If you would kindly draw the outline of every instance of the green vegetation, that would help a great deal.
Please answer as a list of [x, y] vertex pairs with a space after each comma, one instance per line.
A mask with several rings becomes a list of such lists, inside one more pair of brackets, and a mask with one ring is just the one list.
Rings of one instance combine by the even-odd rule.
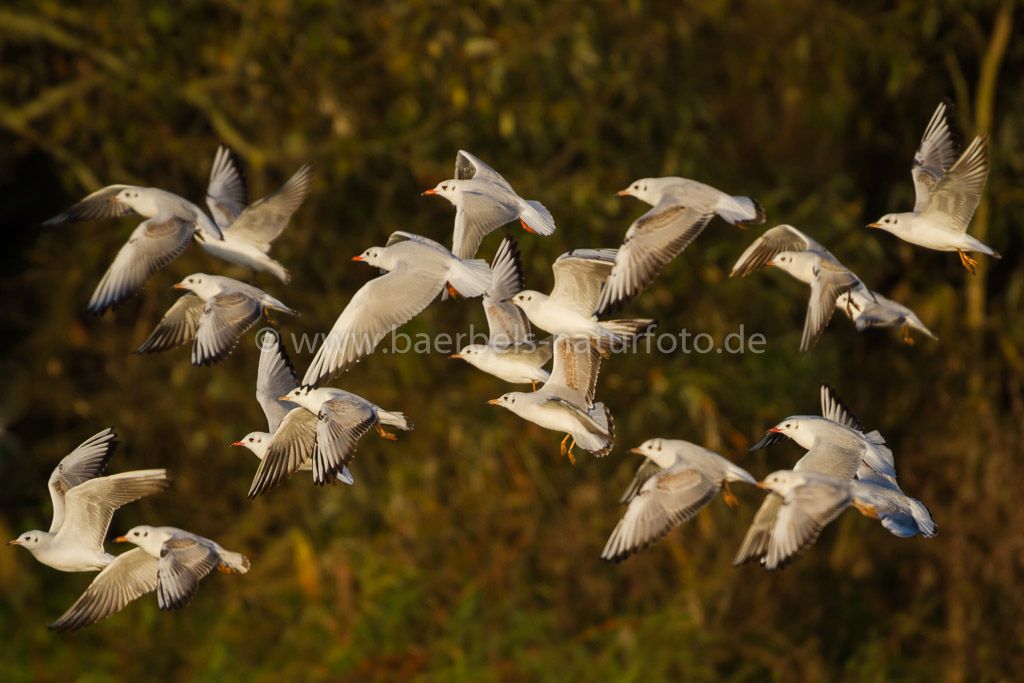
[[[750, 680], [1012, 680], [1024, 667], [1024, 556], [1023, 239], [1024, 42], [1014, 1], [789, 2], [484, 2], [473, 8], [435, 2], [62, 2], [16, 0], [0, 8], [0, 216], [4, 336], [0, 404], [0, 540], [49, 522], [45, 480], [57, 460], [84, 437], [113, 424], [124, 442], [110, 469], [168, 466], [176, 479], [171, 490], [119, 512], [112, 533], [139, 523], [182, 525], [247, 554], [254, 563], [248, 576], [210, 578], [186, 611], [159, 614], [152, 596], [82, 633], [57, 637], [46, 630], [92, 578], [53, 572], [16, 547], [0, 551], [0, 625], [3, 681], [81, 680]], [[407, 412], [417, 428], [394, 444], [367, 437], [354, 463], [355, 487], [317, 490], [302, 476], [254, 503], [244, 498], [257, 460], [229, 443], [263, 423], [253, 392], [258, 351], [250, 336], [221, 366], [193, 369], [184, 350], [147, 358], [131, 355], [175, 296], [168, 286], [193, 270], [248, 276], [193, 248], [153, 280], [140, 297], [97, 319], [83, 313], [89, 294], [136, 221], [128, 219], [45, 230], [38, 224], [101, 184], [136, 181], [201, 199], [214, 150], [222, 140], [241, 154], [255, 197], [267, 193], [307, 160], [317, 168], [314, 190], [273, 252], [295, 275], [289, 288], [263, 275], [256, 282], [303, 313], [282, 322], [285, 332], [325, 332], [357, 287], [376, 273], [348, 259], [398, 228], [449, 241], [453, 210], [418, 193], [450, 175], [456, 149], [470, 149], [552, 210], [560, 228], [550, 239], [519, 234], [530, 286], [549, 287], [551, 260], [573, 246], [615, 246], [643, 206], [613, 194], [638, 176], [685, 175], [761, 200], [774, 224], [790, 222], [822, 241], [873, 288], [914, 308], [940, 340], [905, 347], [891, 331], [859, 334], [839, 315], [812, 354], [797, 355], [807, 288], [776, 272], [729, 280], [729, 267], [755, 236], [716, 221], [627, 312], [721, 339], [741, 325], [768, 338], [765, 354], [615, 357], [603, 367], [599, 395], [614, 410], [619, 434], [615, 451], [602, 461], [582, 456], [574, 468], [558, 456], [558, 438], [484, 402], [507, 390], [498, 381], [441, 355], [374, 355], [336, 382], [382, 405]], [[637, 462], [626, 450], [653, 435], [686, 438], [719, 450], [759, 475], [794, 462], [801, 452], [793, 444], [745, 455], [766, 427], [788, 414], [815, 410], [821, 381], [833, 384], [865, 425], [888, 436], [905, 490], [927, 502], [941, 530], [936, 539], [902, 541], [852, 512], [830, 527], [809, 554], [778, 574], [729, 564], [762, 494], [736, 486], [744, 506], [734, 512], [719, 501], [652, 549], [618, 566], [597, 559], [620, 511], [616, 501]], [[912, 207], [911, 154], [937, 101], [952, 97], [964, 134], [990, 133], [992, 160], [987, 196], [971, 231], [1005, 255], [969, 276], [953, 255], [924, 251], [863, 227], [883, 213]], [[457, 332], [484, 320], [477, 301], [438, 302], [405, 330]], [[481, 253], [489, 258], [501, 238], [493, 234]]]

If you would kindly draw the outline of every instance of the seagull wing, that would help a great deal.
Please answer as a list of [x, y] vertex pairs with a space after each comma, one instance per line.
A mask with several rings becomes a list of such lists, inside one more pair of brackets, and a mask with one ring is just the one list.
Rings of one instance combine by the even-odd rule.
[[245, 179], [237, 156], [227, 146], [221, 145], [216, 151], [207, 190], [206, 203], [216, 223], [222, 230], [228, 228], [244, 210], [248, 203], [248, 193]]
[[452, 251], [459, 259], [469, 259], [474, 257], [484, 237], [499, 228], [517, 219], [520, 213], [519, 207], [504, 193], [490, 193], [464, 189], [460, 194], [456, 206]]
[[194, 294], [190, 293], [179, 298], [167, 312], [147, 339], [135, 352], [139, 354], [161, 352], [191, 342], [196, 336], [205, 304], [201, 298]]
[[322, 378], [346, 367], [372, 352], [386, 335], [424, 310], [437, 296], [445, 282], [446, 272], [433, 269], [422, 269], [400, 264], [397, 268], [368, 282], [356, 292], [337, 320], [314, 357], [303, 379], [303, 384], [314, 385]]
[[260, 463], [247, 496], [253, 498], [266, 492], [278, 485], [312, 459], [316, 445], [317, 427], [317, 416], [303, 408], [297, 407], [286, 414], [273, 436], [264, 457]]
[[782, 505], [782, 497], [770, 491], [757, 512], [749, 528], [733, 561], [733, 565], [737, 566], [753, 560], [762, 560], [768, 552], [771, 542], [779, 511]]
[[284, 230], [292, 216], [302, 204], [309, 192], [313, 169], [308, 165], [304, 165], [277, 191], [257, 201], [245, 208], [227, 231], [232, 237], [239, 238], [254, 245], [265, 252], [269, 250], [271, 244]]
[[912, 175], [915, 187], [916, 199], [914, 212], [922, 212], [928, 203], [930, 193], [935, 184], [953, 165], [957, 158], [956, 130], [951, 117], [952, 113], [946, 102], [942, 102], [936, 108], [926, 128], [913, 160]]
[[840, 481], [832, 482], [821, 480], [798, 486], [785, 497], [779, 511], [765, 562], [766, 569], [778, 569], [815, 542], [824, 527], [840, 515], [851, 502], [849, 487]]
[[130, 207], [116, 200], [116, 196], [122, 190], [131, 188], [135, 186], [119, 184], [107, 186], [89, 195], [58, 215], [45, 221], [42, 225], [51, 226], [125, 216], [134, 213]]
[[600, 352], [592, 340], [584, 338], [573, 338], [562, 336], [555, 339], [553, 352], [554, 357], [551, 374], [541, 389], [555, 396], [568, 399], [575, 403], [581, 403], [588, 408], [592, 406], [597, 384], [601, 360]]
[[513, 237], [509, 235], [500, 244], [491, 265], [492, 284], [484, 294], [482, 302], [489, 327], [489, 344], [499, 347], [514, 345], [530, 340], [531, 330], [528, 319], [522, 309], [509, 301], [513, 296], [523, 289], [524, 279], [518, 247]]
[[141, 548], [135, 548], [120, 555], [99, 573], [79, 599], [58, 619], [48, 627], [52, 630], [60, 632], [73, 631], [100, 621], [119, 611], [136, 599], [156, 589], [158, 584], [157, 572], [158, 560], [149, 555]]
[[800, 352], [806, 352], [815, 345], [828, 325], [834, 312], [837, 298], [860, 283], [859, 279], [850, 271], [840, 264], [822, 259], [814, 268], [814, 278], [811, 283], [810, 297], [800, 347]]
[[358, 441], [378, 420], [376, 412], [371, 404], [355, 395], [345, 395], [323, 403], [318, 414], [316, 447], [313, 460], [313, 471], [314, 483], [319, 486], [334, 481], [338, 473], [351, 461]]
[[215, 545], [209, 540], [191, 536], [175, 536], [164, 542], [161, 549], [157, 572], [158, 584], [158, 604], [161, 610], [178, 609], [187, 605], [197, 591], [200, 581], [208, 575], [220, 562], [220, 556]]
[[674, 467], [652, 476], [643, 486], [639, 494], [631, 500], [626, 512], [612, 533], [601, 555], [604, 560], [619, 561], [659, 540], [675, 527], [691, 519], [717, 495], [721, 485], [705, 476], [700, 470], [685, 465]]
[[65, 517], [65, 495], [72, 488], [101, 475], [105, 469], [118, 443], [113, 428], [107, 428], [85, 440], [69, 454], [63, 458], [53, 471], [48, 481], [48, 486], [53, 507], [53, 517], [49, 532], [54, 534], [60, 529]]
[[988, 141], [986, 136], [980, 136], [975, 138], [950, 170], [935, 183], [931, 190], [924, 213], [939, 213], [952, 217], [956, 231], [965, 232], [980, 201], [989, 170], [988, 155]]
[[601, 295], [601, 291], [615, 262], [618, 249], [575, 249], [559, 256], [553, 265], [554, 285], [548, 299], [579, 311], [585, 315], [591, 315], [596, 308]]
[[730, 276], [745, 276], [763, 267], [777, 255], [784, 251], [798, 252], [810, 251], [830, 260], [835, 260], [831, 253], [820, 244], [793, 226], [784, 224], [769, 229], [754, 241], [741, 255], [732, 269]]
[[619, 500], [620, 503], [628, 503], [639, 494], [641, 487], [654, 475], [662, 471], [661, 467], [651, 459], [645, 457], [636, 472], [630, 484]]
[[192, 352], [192, 364], [199, 366], [213, 364], [223, 359], [234, 349], [242, 335], [262, 317], [262, 308], [259, 302], [241, 292], [226, 292], [211, 297], [205, 304], [200, 320]]
[[100, 313], [119, 303], [139, 290], [151, 276], [178, 257], [186, 249], [196, 231], [196, 220], [178, 217], [172, 217], [161, 221], [151, 218], [140, 224], [119, 251], [94, 292], [88, 305], [88, 312]]
[[296, 374], [279, 335], [267, 333], [261, 339], [261, 351], [257, 374], [256, 397], [267, 419], [269, 433], [276, 433], [280, 424], [286, 415], [299, 406], [289, 401], [282, 401], [278, 399], [298, 386]]
[[822, 416], [849, 427], [858, 431], [863, 431], [857, 419], [852, 414], [831, 386], [824, 384], [821, 388], [821, 404]]
[[66, 512], [64, 522], [56, 534], [55, 541], [103, 552], [103, 544], [114, 512], [121, 506], [165, 489], [169, 483], [165, 469], [151, 469], [126, 472], [92, 479], [72, 488], [65, 496]]
[[515, 192], [510, 184], [494, 169], [471, 153], [461, 150], [457, 154], [455, 168], [455, 179], [463, 180], [474, 179], [484, 179], [510, 192]]
[[623, 244], [616, 254], [614, 264], [595, 310], [595, 315], [601, 315], [613, 307], [631, 299], [648, 286], [666, 264], [677, 256], [700, 235], [714, 214], [680, 204], [672, 198], [666, 198], [634, 222], [627, 231]]

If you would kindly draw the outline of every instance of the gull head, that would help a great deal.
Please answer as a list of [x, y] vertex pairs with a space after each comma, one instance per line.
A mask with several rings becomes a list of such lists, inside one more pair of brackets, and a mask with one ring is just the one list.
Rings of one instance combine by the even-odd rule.
[[630, 450], [631, 453], [645, 456], [654, 462], [663, 469], [670, 467], [676, 462], [676, 456], [674, 451], [666, 447], [665, 440], [661, 438], [652, 438], [642, 443], [641, 445]]
[[231, 443], [231, 446], [238, 447], [245, 447], [261, 459], [264, 457], [269, 446], [272, 435], [267, 432], [251, 432], [238, 441]]
[[875, 222], [869, 223], [867, 227], [879, 229], [895, 234], [899, 234], [903, 229], [907, 221], [905, 220], [913, 214], [894, 213], [884, 215]]
[[769, 433], [775, 433], [784, 435], [798, 444], [806, 448], [811, 448], [815, 442], [815, 436], [814, 425], [820, 418], [809, 416], [790, 416], [773, 427], [768, 430]]
[[172, 286], [176, 289], [188, 290], [205, 300], [206, 300], [220, 293], [221, 287], [212, 280], [209, 276], [204, 273], [193, 273]]
[[155, 557], [159, 557], [162, 544], [167, 538], [167, 534], [156, 528], [146, 525], [141, 525], [132, 528], [123, 535], [113, 539], [118, 543], [131, 543], [143, 549], [150, 555]]
[[453, 359], [460, 359], [465, 361], [468, 363], [475, 365], [477, 360], [485, 353], [486, 345], [480, 344], [471, 344], [465, 346], [456, 353], [448, 356]]
[[799, 252], [791, 251], [783, 251], [776, 254], [766, 265], [779, 268], [793, 277], [806, 283], [812, 282], [814, 278], [813, 270], [819, 258], [816, 254], [806, 251]]
[[384, 261], [386, 250], [384, 247], [375, 247], [365, 250], [362, 254], [352, 257], [352, 261], [356, 261], [366, 263], [367, 265], [374, 266], [381, 268], [385, 268]]
[[772, 491], [784, 496], [793, 489], [805, 483], [805, 479], [798, 473], [791, 470], [778, 470], [768, 475], [761, 481], [755, 484], [760, 488]]
[[159, 214], [159, 209], [156, 205], [151, 194], [143, 188], [135, 187], [128, 187], [119, 191], [113, 198], [114, 202], [127, 206], [133, 210], [137, 214], [147, 217], [151, 217]]
[[453, 204], [456, 202], [460, 181], [454, 179], [450, 179], [441, 182], [433, 188], [427, 190], [422, 193], [423, 196], [440, 196], [446, 198]]
[[326, 398], [320, 394], [326, 391], [309, 385], [296, 387], [284, 395], [277, 397], [277, 400], [284, 401], [289, 401], [298, 405], [314, 413], [318, 412], [320, 405]]
[[522, 392], [509, 392], [495, 399], [488, 400], [487, 403], [491, 405], [501, 406], [513, 412], [517, 412], [517, 410], [521, 405], [522, 401], [518, 400], [522, 397]]
[[654, 178], [643, 178], [635, 181], [626, 188], [617, 192], [618, 196], [631, 196], [652, 205], [656, 204], [661, 193], [661, 186], [660, 179]]
[[8, 541], [7, 545], [17, 545], [22, 546], [32, 552], [52, 536], [48, 533], [38, 530], [33, 530], [22, 533], [18, 538]]
[[534, 309], [542, 302], [547, 299], [547, 295], [533, 290], [523, 290], [512, 297], [511, 302], [527, 313]]

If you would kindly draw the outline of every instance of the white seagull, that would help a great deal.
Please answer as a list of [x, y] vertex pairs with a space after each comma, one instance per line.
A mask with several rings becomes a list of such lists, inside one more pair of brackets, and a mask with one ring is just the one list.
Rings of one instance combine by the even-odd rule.
[[44, 225], [57, 225], [137, 214], [147, 218], [134, 231], [118, 253], [93, 293], [88, 306], [89, 312], [98, 314], [116, 305], [138, 291], [151, 276], [182, 254], [194, 237], [201, 242], [222, 240], [222, 230], [198, 206], [179, 196], [161, 189], [124, 185], [111, 185], [91, 194], [59, 215], [44, 222]]
[[538, 341], [532, 333], [529, 322], [522, 310], [509, 300], [523, 288], [523, 273], [518, 249], [514, 239], [510, 234], [500, 244], [491, 265], [492, 283], [483, 296], [482, 301], [488, 324], [488, 339], [486, 344], [468, 344], [450, 357], [464, 360], [471, 365], [506, 382], [518, 383], [544, 383], [551, 374], [543, 367], [552, 357], [552, 341], [548, 339]]
[[284, 418], [270, 441], [250, 489], [249, 497], [262, 494], [277, 485], [305, 465], [312, 450], [312, 469], [314, 485], [322, 486], [343, 476], [354, 455], [356, 444], [363, 435], [373, 429], [384, 439], [394, 441], [398, 437], [383, 429], [384, 424], [409, 432], [413, 427], [401, 412], [386, 411], [364, 398], [353, 393], [330, 387], [318, 388], [303, 386], [291, 390], [278, 398], [297, 405], [300, 409], [291, 410]]
[[933, 250], [957, 252], [964, 267], [973, 274], [978, 263], [967, 253], [973, 251], [1001, 258], [999, 253], [966, 232], [980, 201], [989, 170], [987, 136], [977, 136], [958, 158], [952, 128], [945, 103], [940, 103], [929, 122], [915, 155], [912, 172], [916, 196], [914, 211], [888, 214], [867, 226], [884, 230], [907, 242]]
[[880, 520], [884, 527], [898, 537], [935, 536], [936, 527], [926, 507], [919, 501], [905, 495], [898, 487], [884, 479], [867, 482], [843, 479], [807, 471], [780, 470], [769, 474], [758, 486], [773, 492], [781, 498], [781, 504], [764, 561], [765, 568], [771, 570], [782, 567], [815, 542], [824, 528], [851, 505], [866, 516]]
[[522, 199], [504, 178], [491, 167], [470, 153], [460, 150], [457, 154], [454, 179], [445, 180], [432, 189], [426, 190], [422, 195], [435, 195], [443, 197], [452, 203], [456, 209], [452, 251], [460, 259], [474, 258], [484, 236], [517, 219], [528, 232], [546, 236], [555, 232], [555, 222], [549, 211], [539, 201]]
[[7, 544], [23, 546], [41, 563], [64, 572], [98, 571], [113, 562], [115, 557], [105, 552], [103, 545], [114, 512], [121, 506], [165, 489], [167, 485], [166, 471], [162, 469], [139, 470], [101, 477], [117, 443], [115, 432], [108, 428], [87, 439], [61, 461], [51, 474], [48, 484], [54, 512], [49, 531], [34, 530], [25, 532]]
[[[268, 431], [252, 431], [231, 445], [237, 447], [245, 447], [262, 462], [265, 458], [274, 437], [285, 420], [297, 420], [308, 427], [302, 434], [305, 438], [294, 438], [289, 441], [289, 447], [297, 449], [296, 457], [302, 460], [297, 470], [312, 470], [312, 461], [315, 444], [315, 420], [308, 420], [312, 415], [298, 404], [279, 398], [299, 386], [292, 364], [277, 334], [266, 333], [260, 340], [261, 351], [258, 368], [256, 386], [256, 397], [267, 419]], [[266, 480], [258, 471], [248, 494], [253, 497], [266, 490], [256, 485]], [[338, 481], [351, 485], [354, 481], [348, 468], [344, 467], [336, 477]]]
[[816, 344], [831, 320], [838, 297], [852, 290], [858, 290], [866, 297], [874, 296], [856, 275], [842, 264], [824, 247], [791, 225], [780, 225], [766, 231], [745, 250], [732, 269], [731, 276], [739, 275], [744, 276], [763, 267], [774, 266], [786, 272], [796, 279], [810, 286], [810, 294], [800, 347], [800, 352], [806, 352]]
[[358, 290], [344, 309], [315, 355], [303, 379], [304, 385], [314, 385], [326, 376], [343, 369], [372, 352], [385, 336], [423, 311], [443, 290], [446, 282], [465, 297], [481, 296], [491, 284], [491, 272], [485, 260], [461, 260], [440, 244], [427, 238], [407, 232], [398, 231], [391, 234], [386, 246], [370, 248], [352, 259], [388, 271], [383, 275], [371, 280]]
[[239, 553], [228, 551], [212, 540], [174, 527], [136, 526], [115, 541], [133, 543], [138, 547], [120, 555], [97, 575], [80, 598], [57, 620], [48, 627], [55, 631], [73, 631], [100, 621], [123, 609], [126, 605], [145, 594], [156, 591], [160, 610], [179, 609], [187, 604], [198, 589], [199, 583], [215, 568], [224, 573], [246, 574], [250, 567], [249, 559]]
[[604, 404], [593, 400], [600, 366], [600, 353], [592, 341], [585, 338], [557, 337], [554, 344], [554, 358], [552, 372], [546, 383], [536, 392], [509, 392], [487, 403], [505, 408], [526, 420], [548, 429], [566, 434], [561, 443], [561, 453], [575, 463], [573, 448], [578, 445], [599, 458], [610, 453], [614, 439], [614, 423], [611, 413]]
[[615, 262], [617, 249], [575, 249], [559, 256], [553, 265], [554, 285], [549, 295], [533, 290], [522, 290], [512, 298], [513, 303], [523, 310], [533, 325], [555, 335], [596, 339], [602, 351], [611, 345], [624, 343], [653, 328], [656, 324], [652, 319], [629, 319], [598, 321], [594, 313], [604, 284]]
[[738, 503], [727, 487], [729, 481], [740, 481], [755, 484], [756, 480], [746, 471], [718, 454], [695, 444], [681, 440], [653, 438], [630, 451], [646, 457], [620, 502], [628, 502], [628, 508], [608, 539], [600, 558], [608, 561], [620, 561], [656, 542], [675, 527], [690, 520], [724, 488], [724, 500], [731, 507]]
[[[896, 473], [892, 454], [878, 430], [866, 433], [829, 385], [823, 385], [820, 392], [822, 416], [791, 416], [770, 429], [762, 439], [749, 450], [754, 451], [789, 438], [808, 450], [795, 464], [794, 471], [823, 474], [846, 480], [864, 476], [872, 472], [895, 481]], [[769, 496], [758, 510], [734, 560], [735, 565], [764, 557], [768, 550], [781, 501], [778, 496]]]
[[852, 289], [840, 295], [836, 301], [836, 309], [846, 314], [854, 323], [858, 332], [871, 328], [900, 328], [903, 341], [911, 346], [914, 342], [909, 330], [915, 330], [934, 340], [938, 339], [911, 309], [876, 292], [869, 290], [865, 287]]
[[637, 295], [651, 283], [666, 264], [677, 256], [697, 238], [716, 214], [728, 222], [741, 227], [765, 222], [765, 214], [759, 203], [750, 198], [730, 196], [708, 185], [684, 178], [665, 177], [639, 179], [617, 194], [621, 196], [633, 196], [653, 207], [632, 223], [618, 252], [606, 285], [594, 312], [599, 315]]
[[231, 278], [194, 272], [173, 287], [188, 290], [167, 312], [146, 341], [135, 352], [139, 354], [161, 352], [193, 341], [191, 363], [197, 366], [210, 365], [218, 362], [231, 353], [244, 333], [271, 310], [294, 315], [298, 313], [262, 290]]
[[283, 282], [288, 283], [290, 279], [288, 271], [278, 262], [269, 256], [271, 244], [283, 232], [292, 216], [302, 204], [308, 193], [312, 176], [310, 165], [304, 165], [277, 191], [249, 205], [246, 183], [236, 156], [226, 146], [220, 146], [215, 156], [207, 192], [206, 203], [223, 235], [223, 240], [201, 242], [203, 249], [223, 260], [259, 271], [269, 272]]

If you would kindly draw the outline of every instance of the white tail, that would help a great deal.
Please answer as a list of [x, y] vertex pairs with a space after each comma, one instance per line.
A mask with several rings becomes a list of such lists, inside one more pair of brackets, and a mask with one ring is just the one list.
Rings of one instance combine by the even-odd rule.
[[378, 418], [382, 424], [395, 427], [404, 431], [411, 431], [414, 427], [406, 418], [402, 412], [390, 412], [377, 409]]
[[742, 196], [734, 196], [721, 198], [716, 207], [716, 212], [721, 218], [734, 225], [759, 224], [763, 223], [766, 217], [763, 209], [757, 201], [751, 198]]
[[246, 574], [250, 567], [250, 562], [245, 556], [239, 553], [230, 551], [222, 550], [220, 554], [221, 558], [221, 564], [231, 570], [240, 574]]
[[934, 536], [937, 532], [937, 527], [933, 520], [927, 507], [920, 501], [916, 499], [908, 497], [908, 502], [911, 513], [919, 528], [921, 535], [928, 537]]
[[553, 217], [544, 205], [537, 201], [533, 200], [526, 200], [520, 215], [520, 220], [524, 223], [526, 228], [531, 231], [543, 236], [551, 235], [556, 229]]

